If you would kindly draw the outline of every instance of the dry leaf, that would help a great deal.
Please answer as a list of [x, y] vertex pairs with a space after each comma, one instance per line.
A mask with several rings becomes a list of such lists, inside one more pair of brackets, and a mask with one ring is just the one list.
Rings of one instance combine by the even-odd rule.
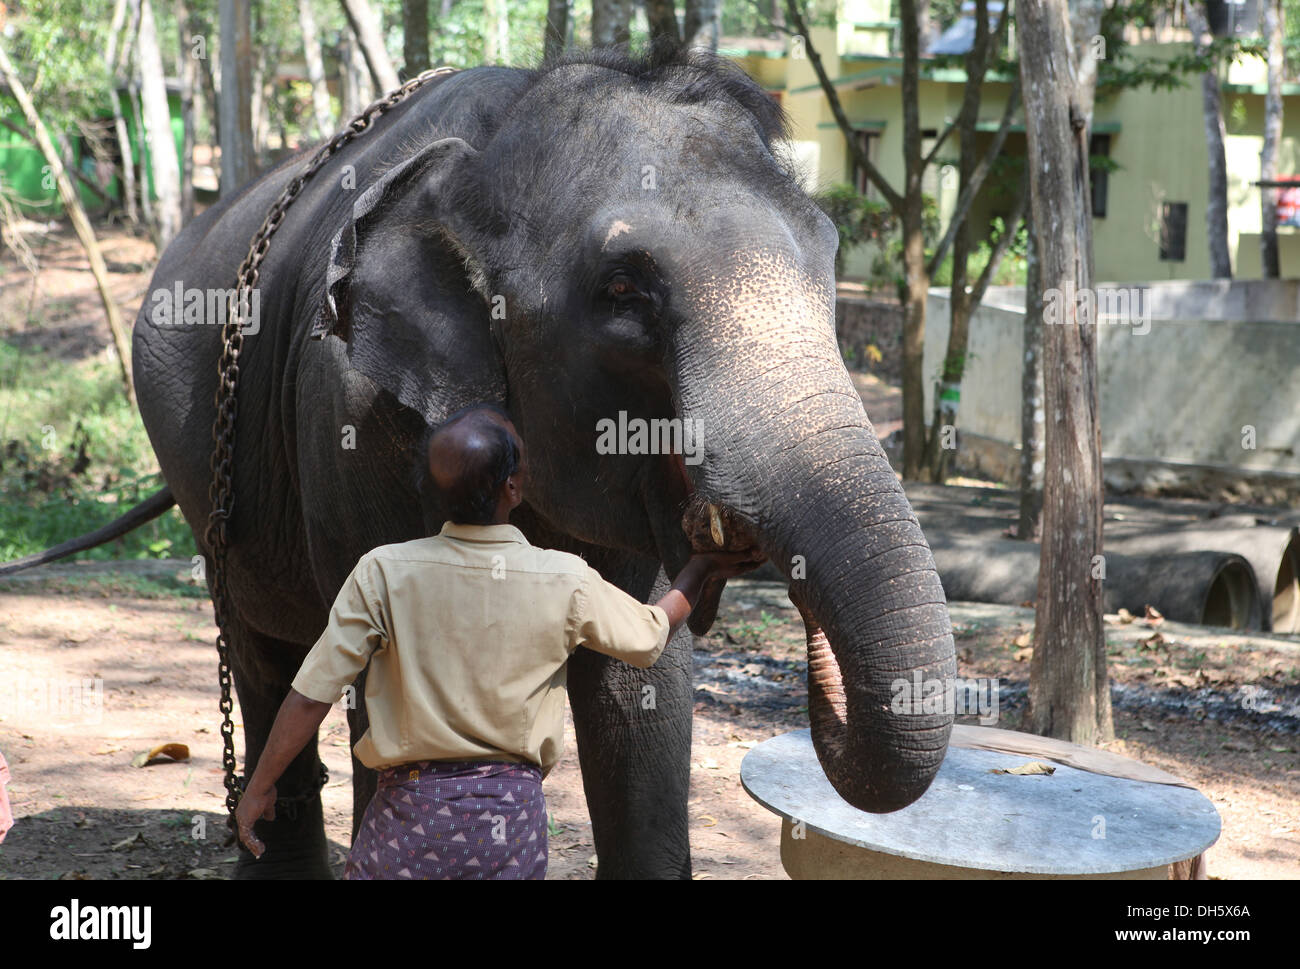
[[1017, 767], [1009, 769], [992, 769], [990, 773], [1001, 774], [1024, 775], [1053, 775], [1056, 767], [1037, 761], [1031, 761]]
[[1168, 641], [1160, 632], [1154, 632], [1150, 636], [1137, 640], [1137, 646], [1142, 650], [1148, 650], [1167, 649]]
[[694, 872], [692, 875], [692, 880], [701, 880], [706, 879], [711, 877], [711, 874], [706, 872]]
[[594, 854], [589, 857], [588, 862], [588, 866], [594, 870], [597, 866], [597, 855]]
[[172, 761], [189, 761], [190, 753], [188, 746], [182, 743], [164, 743], [138, 755], [132, 761], [132, 767], [145, 767], [156, 758], [164, 757]]
[[115, 852], [139, 846], [143, 846], [147, 845], [142, 832], [136, 832], [135, 834], [111, 846], [111, 850]]
[[1021, 648], [1028, 647], [1032, 644], [1032, 633], [1026, 632], [1016, 637], [1014, 641], [1014, 645]]
[[1159, 625], [1165, 621], [1164, 616], [1155, 608], [1148, 604], [1145, 606], [1145, 621], [1150, 625]]
[[708, 814], [697, 816], [697, 819], [706, 821], [705, 827], [709, 827], [716, 826], [718, 822], [715, 818]]
[[196, 880], [218, 880], [223, 877], [214, 869], [206, 868], [196, 868], [187, 872], [187, 877]]
[[1013, 655], [1013, 660], [1016, 662], [1026, 662], [1031, 660], [1033, 655], [1033, 650], [1032, 646], [1017, 650]]
[[1120, 623], [1127, 624], [1134, 622], [1136, 617], [1125, 608], [1120, 608], [1117, 614]]

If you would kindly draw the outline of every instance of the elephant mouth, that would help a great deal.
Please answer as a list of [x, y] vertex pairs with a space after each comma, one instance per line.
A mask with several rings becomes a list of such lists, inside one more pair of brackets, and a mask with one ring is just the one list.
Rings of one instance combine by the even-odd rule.
[[[682, 527], [693, 552], [741, 552], [752, 553], [754, 558], [766, 558], [755, 530], [748, 522], [726, 507], [707, 501], [691, 490], [682, 518]], [[688, 618], [688, 626], [695, 635], [704, 635], [711, 627], [716, 617], [721, 595], [726, 585], [726, 579], [711, 579], [705, 583], [698, 601]]]

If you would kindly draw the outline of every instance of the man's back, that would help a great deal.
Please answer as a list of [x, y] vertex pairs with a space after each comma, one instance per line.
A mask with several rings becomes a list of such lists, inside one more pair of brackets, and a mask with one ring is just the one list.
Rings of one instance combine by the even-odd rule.
[[360, 761], [375, 768], [422, 760], [506, 760], [537, 763], [547, 773], [561, 754], [566, 660], [575, 647], [585, 645], [640, 666], [650, 666], [666, 646], [669, 625], [662, 609], [641, 603], [606, 582], [578, 556], [533, 546], [511, 525], [448, 525], [437, 536], [375, 549], [361, 559], [338, 596], [327, 628], [293, 683], [296, 690], [314, 699], [331, 703], [370, 658], [365, 697], [371, 726], [355, 749]]

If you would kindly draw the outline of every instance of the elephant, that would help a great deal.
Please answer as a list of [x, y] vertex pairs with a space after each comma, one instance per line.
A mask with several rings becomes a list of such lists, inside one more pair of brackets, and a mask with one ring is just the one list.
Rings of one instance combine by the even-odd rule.
[[[943, 760], [953, 717], [945, 713], [899, 714], [890, 706], [892, 683], [956, 675], [951, 622], [929, 547], [843, 364], [834, 331], [836, 229], [800, 184], [782, 108], [741, 69], [714, 54], [661, 47], [570, 51], [532, 68], [481, 66], [429, 80], [328, 161], [287, 211], [260, 267], [255, 318], [242, 347], [228, 571], [231, 658], [250, 775], [298, 666], [324, 627], [333, 599], [360, 556], [374, 547], [435, 534], [447, 516], [412, 472], [421, 438], [448, 414], [475, 401], [506, 407], [530, 454], [527, 499], [511, 519], [532, 543], [576, 553], [641, 602], [662, 595], [693, 551], [716, 546], [757, 549], [785, 575], [808, 632], [809, 715], [818, 758], [839, 796], [868, 813], [900, 810], [925, 793]], [[691, 635], [708, 631], [723, 588], [712, 585], [656, 665], [644, 671], [580, 648], [568, 663], [568, 693], [601, 878], [690, 878], [687, 798], [693, 704]], [[163, 293], [227, 291], [266, 212], [308, 159], [300, 152], [224, 199], [189, 224], [162, 254], [133, 331], [134, 374], [141, 413], [169, 490], [206, 556], [212, 424], [221, 327], [166, 317]], [[267, 851], [259, 862], [241, 849], [236, 878], [329, 877], [313, 741], [279, 781], [281, 796], [304, 792], [302, 809], [258, 824]], [[687, 428], [696, 450], [657, 446], [634, 433], [608, 447], [609, 424]], [[375, 775], [354, 759], [354, 830], [375, 787]], [[348, 711], [353, 744], [367, 729], [364, 703]]]

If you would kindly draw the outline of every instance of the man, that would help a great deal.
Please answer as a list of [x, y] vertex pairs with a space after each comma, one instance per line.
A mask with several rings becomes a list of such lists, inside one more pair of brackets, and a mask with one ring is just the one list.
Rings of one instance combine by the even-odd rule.
[[491, 405], [476, 405], [453, 414], [428, 437], [425, 453], [429, 479], [450, 517], [437, 536], [375, 549], [362, 557], [337, 596], [327, 627], [296, 675], [235, 815], [241, 840], [259, 859], [265, 848], [252, 829], [257, 818], [274, 819], [275, 781], [314, 735], [332, 704], [370, 662], [365, 698], [370, 727], [354, 749], [359, 761], [379, 771], [379, 789], [367, 808], [344, 873], [347, 879], [406, 878], [543, 878], [547, 867], [546, 814], [541, 782], [561, 753], [566, 661], [580, 645], [644, 668], [652, 665], [695, 604], [706, 579], [731, 577], [758, 566], [742, 554], [694, 555], [663, 599], [647, 606], [606, 581], [577, 555], [533, 547], [508, 519], [523, 500], [528, 465], [522, 442], [505, 412]]

